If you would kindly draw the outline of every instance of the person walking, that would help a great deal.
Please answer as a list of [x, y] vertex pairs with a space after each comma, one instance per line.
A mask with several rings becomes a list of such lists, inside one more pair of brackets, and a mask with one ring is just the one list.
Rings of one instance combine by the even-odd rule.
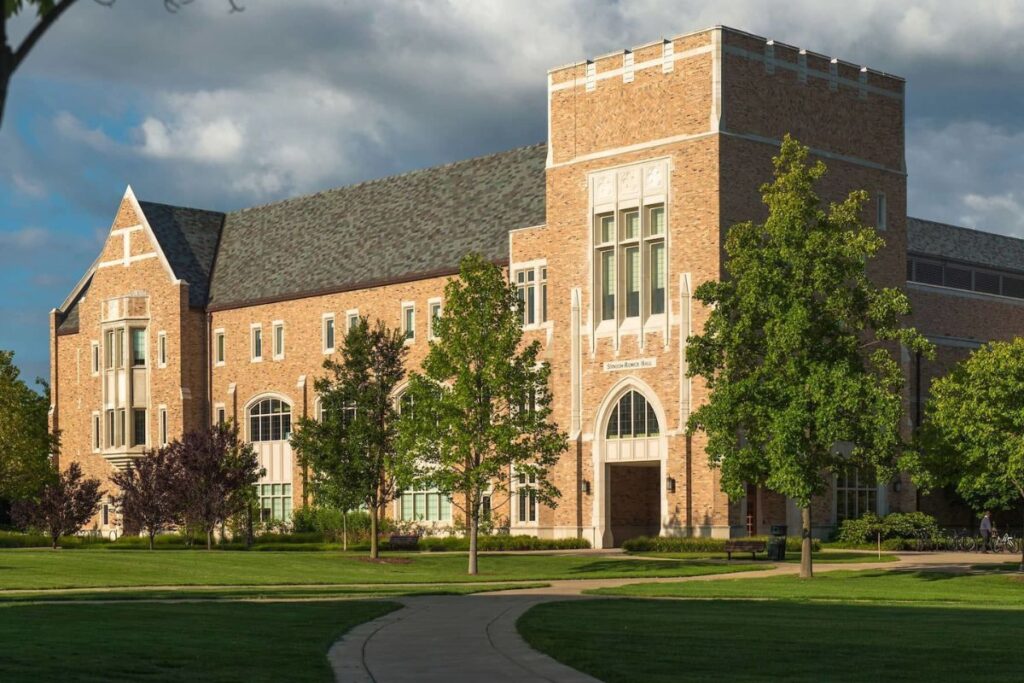
[[980, 523], [980, 531], [982, 538], [982, 543], [983, 553], [989, 553], [991, 548], [992, 528], [992, 524], [990, 511], [985, 511], [982, 519]]

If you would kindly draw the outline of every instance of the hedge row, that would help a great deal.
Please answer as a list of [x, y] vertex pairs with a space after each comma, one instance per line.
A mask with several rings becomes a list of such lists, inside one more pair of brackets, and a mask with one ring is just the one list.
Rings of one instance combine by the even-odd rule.
[[[724, 552], [726, 539], [695, 537], [649, 537], [643, 536], [627, 540], [622, 545], [624, 550], [631, 552]], [[801, 539], [797, 537], [787, 537], [786, 542], [787, 552], [799, 552], [801, 548]], [[812, 539], [812, 551], [819, 551], [822, 543], [817, 539]], [[741, 540], [758, 540], [767, 541], [769, 537], [757, 536]]]
[[[585, 539], [577, 538], [551, 539], [544, 539], [526, 535], [480, 535], [478, 539], [478, 550], [485, 551], [511, 551], [589, 549], [591, 544]], [[469, 538], [456, 536], [421, 538], [418, 544], [418, 550], [431, 552], [444, 551], [469, 551]]]
[[[256, 537], [254, 545], [248, 548], [242, 540], [217, 543], [215, 547], [220, 550], [297, 551], [315, 551], [340, 550], [342, 545], [320, 531], [283, 534], [262, 534]], [[495, 535], [478, 537], [478, 548], [483, 551], [560, 550], [589, 548], [590, 544], [584, 539], [544, 539], [523, 535]], [[127, 551], [148, 549], [148, 537], [124, 536], [114, 541], [99, 537], [74, 536], [61, 538], [61, 547], [66, 549], [85, 548], [96, 548]], [[0, 531], [0, 548], [48, 548], [51, 541], [46, 536]], [[419, 539], [418, 550], [430, 552], [447, 551], [468, 551], [469, 538], [452, 536], [448, 537], [426, 537]], [[188, 537], [180, 534], [162, 534], [155, 537], [155, 549], [187, 549]], [[369, 551], [369, 542], [364, 539], [347, 544], [350, 551]], [[205, 549], [205, 538], [195, 538], [192, 543], [192, 548]], [[381, 549], [388, 550], [388, 543], [386, 537], [381, 540]]]

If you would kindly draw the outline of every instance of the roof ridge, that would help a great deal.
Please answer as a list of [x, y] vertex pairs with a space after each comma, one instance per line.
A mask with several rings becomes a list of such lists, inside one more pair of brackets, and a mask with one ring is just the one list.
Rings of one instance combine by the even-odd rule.
[[139, 204], [147, 204], [171, 208], [214, 214], [225, 216], [226, 212], [189, 206], [185, 206], [176, 204], [172, 204], [165, 202], [161, 202], [149, 200], [139, 199]]
[[361, 181], [356, 183], [329, 188], [310, 193], [302, 194], [224, 213], [226, 216], [242, 214], [252, 211], [298, 200], [307, 199], [343, 190], [347, 190], [424, 173], [452, 167], [472, 162], [476, 162], [504, 155], [539, 147], [547, 145], [546, 141], [468, 158], [433, 166], [410, 170], [399, 173]]
[[906, 217], [911, 220], [939, 225], [944, 227], [992, 236], [1017, 241], [1024, 241], [1024, 237], [1019, 237], [977, 228], [958, 225], [941, 221], [910, 216]]

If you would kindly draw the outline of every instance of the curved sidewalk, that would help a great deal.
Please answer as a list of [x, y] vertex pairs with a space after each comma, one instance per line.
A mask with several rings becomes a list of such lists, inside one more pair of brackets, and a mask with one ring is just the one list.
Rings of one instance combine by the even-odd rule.
[[[516, 620], [529, 608], [542, 602], [583, 598], [582, 590], [636, 583], [743, 579], [798, 573], [799, 564], [785, 564], [761, 571], [655, 579], [630, 578], [550, 581], [546, 587], [459, 596], [432, 596], [401, 598], [403, 609], [355, 628], [332, 646], [328, 654], [337, 681], [347, 683], [461, 682], [492, 681], [594, 683], [596, 679], [566, 666], [530, 648], [517, 633]], [[817, 564], [820, 570], [846, 570], [881, 569], [890, 570], [969, 571], [972, 565], [995, 560], [991, 555], [955, 553], [924, 553], [911, 555], [901, 554], [899, 562]]]

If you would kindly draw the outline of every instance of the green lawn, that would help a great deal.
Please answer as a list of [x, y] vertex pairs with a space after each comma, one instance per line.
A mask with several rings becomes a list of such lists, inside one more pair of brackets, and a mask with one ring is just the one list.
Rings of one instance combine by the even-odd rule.
[[545, 587], [550, 584], [529, 582], [495, 584], [476, 583], [472, 584], [412, 585], [393, 584], [375, 587], [314, 585], [302, 586], [284, 586], [145, 588], [126, 588], [23, 591], [0, 593], [0, 606], [9, 603], [51, 603], [56, 602], [178, 600], [187, 601], [336, 599], [349, 598], [379, 599], [388, 597], [428, 595], [461, 595], [517, 589]]
[[[899, 556], [884, 553], [879, 557], [877, 553], [855, 552], [823, 551], [816, 553], [812, 553], [812, 558], [815, 563], [827, 563], [831, 564], [842, 563], [892, 562], [899, 561]], [[646, 552], [630, 553], [630, 555], [664, 559], [715, 559], [720, 560], [724, 558], [724, 553], [694, 552], [653, 552]], [[799, 553], [788, 552], [785, 561], [789, 563], [800, 563]], [[737, 553], [736, 558], [741, 561], [747, 556]]]
[[[938, 605], [953, 604], [976, 606], [1024, 608], [1024, 580], [1021, 576], [1005, 573], [964, 575], [936, 572], [866, 570], [862, 571], [832, 571], [819, 573], [811, 580], [802, 580], [792, 575], [750, 579], [701, 582], [641, 583], [592, 591], [596, 594], [636, 597], [720, 598], [742, 599], [747, 598], [798, 601], [838, 601], [907, 602]], [[1019, 615], [1020, 622], [1024, 623], [1024, 615]]]
[[479, 561], [480, 573], [474, 577], [466, 576], [466, 554], [410, 554], [388, 553], [385, 557], [403, 562], [398, 564], [368, 563], [364, 554], [295, 551], [250, 553], [214, 551], [141, 551], [107, 552], [30, 550], [0, 551], [0, 590], [104, 587], [198, 585], [368, 584], [530, 581], [563, 579], [681, 577], [703, 574], [765, 569], [771, 565], [663, 560], [556, 555], [482, 555]]
[[331, 681], [333, 676], [325, 655], [331, 644], [352, 627], [398, 608], [395, 603], [377, 602], [339, 601], [331, 602], [265, 603], [140, 604], [88, 605], [11, 605], [0, 607], [0, 681], [102, 681], [125, 680], [169, 681]]
[[[540, 604], [519, 619], [518, 628], [529, 644], [571, 666], [610, 683], [726, 680], [733, 681], [975, 681], [988, 683], [1021, 680], [1020, 642], [1024, 639], [1024, 614], [1018, 610], [890, 606], [875, 604], [821, 604], [784, 601], [726, 601], [598, 600]], [[700, 584], [754, 584], [755, 580], [704, 582]], [[1019, 583], [1014, 590], [1024, 592]]]

